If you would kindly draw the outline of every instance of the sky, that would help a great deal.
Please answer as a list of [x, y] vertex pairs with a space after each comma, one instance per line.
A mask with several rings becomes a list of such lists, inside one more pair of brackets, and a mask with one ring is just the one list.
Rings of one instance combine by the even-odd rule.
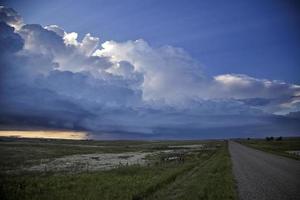
[[264, 0], [260, 1], [161, 1], [152, 0], [98, 1], [93, 0], [83, 1], [64, 0], [60, 1], [12, 1], [0, 1], [0, 19], [1, 23], [0, 48], [1, 79], [0, 92], [0, 127], [6, 127], [10, 129], [25, 127], [44, 129], [63, 129], [87, 131], [92, 138], [125, 139], [184, 139], [242, 137], [263, 137], [267, 135], [300, 135], [300, 36], [300, 5], [295, 1]]

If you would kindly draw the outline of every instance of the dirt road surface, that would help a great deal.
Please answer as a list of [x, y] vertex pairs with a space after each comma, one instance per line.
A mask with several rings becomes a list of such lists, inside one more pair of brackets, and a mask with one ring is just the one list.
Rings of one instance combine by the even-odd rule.
[[233, 171], [237, 184], [240, 200], [298, 200], [300, 199], [300, 161], [287, 158], [275, 155], [254, 149], [245, 146], [229, 140], [229, 148], [233, 165]]

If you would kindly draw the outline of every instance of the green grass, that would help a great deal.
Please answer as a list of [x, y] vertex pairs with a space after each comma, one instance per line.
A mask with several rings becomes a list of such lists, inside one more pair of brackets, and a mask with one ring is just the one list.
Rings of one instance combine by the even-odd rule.
[[210, 200], [223, 199], [221, 200], [237, 199], [231, 167], [231, 163], [228, 150], [226, 145], [225, 145], [210, 158], [195, 166], [192, 170], [187, 173], [183, 174], [177, 178], [174, 182], [168, 185], [155, 193], [154, 193], [147, 199], [151, 200], [155, 199], [160, 200], [158, 199], [183, 200], [206, 199]]
[[[185, 163], [167, 162], [167, 163], [160, 161], [160, 155], [150, 157], [152, 164], [145, 166], [134, 165], [121, 167], [107, 171], [86, 172], [74, 173], [51, 172], [43, 173], [21, 172], [18, 174], [10, 174], [0, 173], [0, 193], [1, 199], [13, 199], [32, 200], [43, 199], [47, 200], [54, 199], [70, 199], [75, 200], [79, 199], [124, 200], [185, 199], [236, 199], [233, 177], [231, 171], [231, 164], [226, 142], [216, 141], [166, 141], [156, 142], [124, 141], [108, 142], [86, 141], [76, 141], [72, 142], [68, 141], [30, 141], [19, 140], [10, 142], [4, 141], [0, 141], [0, 147], [7, 155], [2, 152], [0, 154], [2, 158], [6, 156], [6, 160], [1, 160], [1, 168], [18, 169], [20, 162], [24, 162], [28, 164], [42, 158], [53, 158], [66, 155], [82, 153], [105, 152], [144, 151], [154, 151], [158, 149], [168, 149], [169, 145], [197, 144], [202, 143], [209, 147], [218, 147], [214, 150], [200, 150], [191, 152], [185, 156]], [[74, 144], [79, 145], [91, 145], [100, 147], [90, 147], [74, 146]]]
[[299, 137], [295, 138], [297, 137], [293, 138], [283, 138], [283, 140], [279, 141], [274, 140], [270, 141], [268, 141], [264, 139], [258, 139], [242, 140], [238, 140], [240, 143], [254, 148], [268, 152], [279, 155], [287, 157], [294, 159], [300, 160], [300, 157], [292, 154], [287, 153], [287, 151], [291, 151], [300, 150], [300, 139]]
[[158, 167], [150, 168], [132, 166], [125, 169], [117, 169], [104, 172], [86, 173], [69, 175], [59, 174], [55, 175], [51, 174], [47, 175], [27, 175], [6, 177], [1, 184], [3, 194], [1, 195], [3, 199], [80, 199], [119, 199], [121, 200], [132, 199], [133, 196], [141, 191], [145, 191], [150, 187], [161, 182], [165, 179], [177, 172], [180, 168], [162, 168]]

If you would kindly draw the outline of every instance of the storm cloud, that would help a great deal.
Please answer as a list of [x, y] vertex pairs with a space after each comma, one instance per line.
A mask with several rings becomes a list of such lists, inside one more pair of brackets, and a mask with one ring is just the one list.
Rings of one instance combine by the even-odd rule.
[[186, 138], [233, 137], [254, 135], [259, 136], [267, 135], [271, 133], [277, 135], [299, 135], [300, 128], [299, 117], [291, 117], [290, 112], [297, 113], [300, 109], [300, 86], [277, 80], [259, 79], [242, 74], [223, 74], [213, 77], [207, 76], [198, 62], [182, 49], [170, 46], [153, 47], [142, 39], [122, 42], [110, 41], [102, 41], [88, 33], [79, 41], [77, 32], [66, 32], [63, 28], [53, 25], [43, 27], [37, 24], [25, 24], [17, 12], [10, 8], [0, 7], [0, 62], [1, 66], [0, 107], [0, 123], [4, 126], [18, 127], [25, 126], [79, 130], [89, 131], [96, 138], [141, 138]]

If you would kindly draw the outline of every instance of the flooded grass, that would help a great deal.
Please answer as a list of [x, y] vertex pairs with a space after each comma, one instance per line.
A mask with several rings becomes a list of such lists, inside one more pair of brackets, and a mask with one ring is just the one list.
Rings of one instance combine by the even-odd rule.
[[109, 153], [87, 154], [81, 154], [66, 156], [59, 158], [57, 158], [49, 162], [44, 163], [39, 165], [35, 165], [28, 168], [24, 168], [23, 170], [30, 171], [34, 171], [41, 172], [45, 171], [52, 172], [57, 172], [62, 171], [67, 173], [68, 172], [94, 171], [101, 170], [108, 170], [119, 166], [126, 165], [126, 166], [135, 164], [142, 165], [146, 164], [145, 157], [150, 153], [132, 152], [127, 152], [125, 153]]

